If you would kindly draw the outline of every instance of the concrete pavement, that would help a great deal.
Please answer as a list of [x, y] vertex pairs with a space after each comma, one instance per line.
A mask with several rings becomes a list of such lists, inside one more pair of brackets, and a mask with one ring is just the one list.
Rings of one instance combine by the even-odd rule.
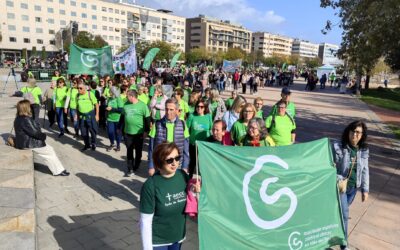
[[[45, 131], [48, 135], [48, 143], [54, 147], [65, 168], [71, 172], [70, 177], [53, 177], [45, 166], [35, 166], [36, 203], [38, 244], [38, 249], [141, 249], [138, 222], [139, 214], [138, 209], [140, 189], [146, 177], [147, 153], [144, 153], [142, 166], [137, 175], [130, 178], [123, 177], [125, 166], [125, 149], [123, 145], [120, 152], [106, 152], [105, 147], [109, 143], [103, 131], [99, 137], [98, 150], [81, 153], [82, 142], [74, 139], [69, 135], [57, 139], [57, 130], [48, 129], [46, 122]], [[355, 249], [400, 249], [400, 200], [399, 145], [379, 118], [364, 103], [349, 95], [341, 95], [328, 87], [326, 90], [314, 92], [303, 92], [304, 84], [297, 81], [293, 88], [293, 99], [297, 107], [297, 141], [304, 142], [323, 137], [340, 138], [341, 132], [348, 123], [356, 119], [364, 119], [369, 127], [371, 187], [370, 199], [365, 203], [360, 203], [360, 194], [356, 199], [350, 210], [350, 246]], [[187, 239], [183, 245], [183, 249], [198, 249], [197, 226], [195, 222], [188, 220]], [[279, 99], [280, 88], [261, 88], [259, 92], [269, 107]], [[0, 111], [1, 115], [12, 111], [18, 98], [9, 98], [6, 109]], [[12, 118], [8, 123], [11, 127]], [[256, 96], [245, 95], [250, 98]]]

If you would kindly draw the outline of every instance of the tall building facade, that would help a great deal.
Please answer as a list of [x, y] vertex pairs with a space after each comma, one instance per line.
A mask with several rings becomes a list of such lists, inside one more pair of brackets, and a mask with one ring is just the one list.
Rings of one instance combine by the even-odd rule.
[[0, 15], [0, 30], [2, 37], [0, 44], [2, 59], [7, 55], [13, 54], [18, 56], [24, 47], [29, 51], [35, 46], [38, 52], [44, 47], [48, 52], [61, 50], [56, 44], [56, 34], [63, 29], [70, 29], [71, 22], [78, 22], [79, 31], [87, 31], [95, 35], [100, 35], [112, 48], [114, 53], [122, 46], [131, 44], [139, 40], [151, 41], [162, 40], [174, 45], [183, 51], [185, 47], [185, 18], [174, 15], [169, 10], [156, 10], [132, 4], [132, 1], [120, 0], [109, 1], [91, 0], [37, 0], [33, 1], [23, 0], [1, 0], [0, 5], [2, 15]]
[[325, 43], [321, 43], [319, 46], [319, 53], [318, 55], [321, 60], [323, 64], [329, 64], [335, 66], [342, 65], [344, 64], [343, 60], [339, 59], [337, 55], [338, 49], [339, 51], [339, 46], [337, 45]]
[[201, 15], [198, 17], [186, 19], [186, 30], [187, 34], [186, 39], [186, 52], [190, 51], [190, 49], [203, 47], [209, 51], [215, 52], [218, 51], [226, 51], [230, 48], [240, 48], [247, 52], [251, 52], [251, 31], [239, 25], [230, 23], [229, 21], [223, 21]]
[[270, 57], [274, 55], [290, 56], [292, 51], [292, 47], [293, 39], [288, 37], [270, 33], [266, 32], [256, 32], [252, 34], [253, 39], [252, 40], [252, 51], [262, 51], [265, 57]]
[[318, 57], [319, 44], [315, 44], [308, 41], [301, 40], [297, 39], [296, 38], [293, 42], [292, 47], [292, 55], [297, 55], [302, 58], [314, 58]]

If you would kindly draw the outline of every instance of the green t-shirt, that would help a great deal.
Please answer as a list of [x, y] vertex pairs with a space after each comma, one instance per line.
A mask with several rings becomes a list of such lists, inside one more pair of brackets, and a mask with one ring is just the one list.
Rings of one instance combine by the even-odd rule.
[[[124, 107], [124, 103], [123, 103], [121, 98], [119, 97], [115, 98], [109, 98], [107, 104], [107, 106], [115, 109], [122, 108]], [[107, 120], [111, 122], [117, 122], [120, 120], [121, 114], [122, 113], [116, 112], [111, 110], [111, 111], [108, 112]]]
[[231, 134], [232, 141], [236, 144], [234, 145], [239, 145], [240, 143], [240, 139], [244, 136], [246, 135], [247, 131], [247, 125], [241, 120], [237, 120], [233, 125], [230, 132]]
[[121, 97], [122, 101], [124, 104], [128, 101], [127, 96], [126, 94], [120, 94], [120, 99]]
[[[290, 102], [287, 104], [286, 111], [292, 118], [295, 118], [296, 111], [295, 104], [293, 102]], [[272, 108], [271, 112], [270, 112], [269, 116], [277, 115], [277, 105], [275, 104]]]
[[292, 143], [291, 132], [296, 129], [296, 127], [295, 123], [288, 115], [282, 116], [276, 115], [275, 118], [275, 122], [273, 122], [273, 117], [275, 116], [268, 116], [266, 120], [266, 127], [269, 128], [269, 133], [275, 142], [277, 146], [291, 145]]
[[194, 145], [197, 140], [201, 141], [205, 141], [211, 134], [210, 132], [213, 124], [212, 119], [210, 114], [206, 114], [202, 116], [196, 115], [192, 114], [194, 115], [190, 115], [187, 121], [187, 126], [189, 130], [190, 135], [189, 140], [190, 144]]
[[189, 105], [189, 114], [193, 114], [195, 111], [195, 106]]
[[104, 90], [103, 95], [105, 98], [109, 98], [111, 96], [110, 92], [110, 88], [109, 87], [105, 87]]
[[263, 112], [264, 111], [260, 110], [258, 112], [257, 110], [255, 117], [257, 117], [263, 119]]
[[151, 85], [149, 89], [149, 95], [151, 99], [154, 95], [155, 93], [155, 85]]
[[[167, 141], [169, 142], [173, 142], [174, 140], [174, 128], [175, 124], [176, 123], [167, 121], [166, 125], [167, 131]], [[153, 125], [150, 131], [149, 136], [149, 137], [154, 138], [156, 135], [156, 126]], [[185, 123], [184, 134], [184, 138], [188, 138], [190, 136], [188, 128]], [[182, 121], [184, 124], [184, 120], [183, 120], [177, 121], [180, 122]]]
[[181, 98], [188, 103], [189, 101], [192, 90], [190, 88], [184, 89], [186, 88], [183, 88], [184, 96]]
[[185, 120], [185, 116], [188, 112], [189, 114], [189, 106], [187, 102], [182, 99], [179, 102], [179, 106], [181, 111], [180, 114], [179, 118], [183, 120]]
[[61, 88], [56, 88], [54, 92], [55, 98], [55, 104], [56, 108], [64, 108], [64, 107], [68, 92], [68, 88], [65, 86]]
[[70, 89], [69, 88], [67, 95], [68, 96], [70, 97], [69, 104], [69, 108], [74, 109], [78, 108], [77, 107], [77, 101], [78, 89], [74, 88]]
[[213, 101], [209, 107], [210, 107], [209, 113], [210, 112], [211, 115], [212, 113], [212, 117], [213, 121], [216, 115], [218, 104], [218, 103], [216, 100], [214, 103]]
[[232, 98], [230, 98], [226, 100], [225, 103], [226, 109], [229, 110], [232, 106], [234, 99]]
[[[357, 163], [355, 159], [355, 162], [351, 172], [350, 176], [348, 180], [348, 187], [356, 187], [357, 177]], [[352, 160], [356, 157], [357, 153], [357, 149], [352, 147], [350, 147], [350, 157], [349, 170], [349, 172], [352, 166]]]
[[31, 93], [34, 98], [35, 104], [40, 104], [39, 95], [40, 97], [42, 95], [42, 91], [40, 87], [36, 86], [32, 88], [33, 87], [26, 87], [28, 86], [21, 88], [21, 92], [25, 94], [27, 93]]
[[[161, 118], [161, 113], [159, 109], [156, 109], [156, 111], [154, 119], [156, 120], [160, 120], [162, 117]], [[162, 99], [163, 99], [163, 96], [160, 96], [156, 98], [156, 102], [158, 106], [160, 104]]]
[[125, 125], [124, 129], [125, 133], [132, 135], [140, 134], [144, 133], [144, 119], [150, 116], [150, 113], [148, 108], [143, 102], [139, 101], [138, 102], [134, 104], [129, 102], [126, 103], [123, 108], [123, 112], [125, 119]]
[[97, 103], [97, 99], [93, 93], [88, 94], [90, 93], [87, 90], [86, 93], [82, 95], [78, 94], [77, 97], [77, 103], [78, 111], [81, 113], [85, 114], [91, 112], [94, 108], [94, 107]]
[[131, 84], [133, 85], [130, 85], [129, 89], [132, 90], [137, 90], [137, 85], [135, 84]]
[[147, 95], [143, 93], [144, 94], [142, 94], [138, 96], [138, 100], [139, 100], [141, 101], [147, 105], [149, 105], [150, 100], [148, 96]]
[[152, 236], [153, 244], [166, 244], [178, 242], [184, 239], [186, 230], [186, 219], [185, 210], [187, 193], [186, 192], [186, 188], [189, 178], [185, 172], [181, 170], [177, 170], [174, 176], [169, 178], [166, 178], [157, 173], [153, 176], [148, 178], [142, 187], [140, 197], [140, 212], [146, 214], [154, 214], [152, 225]]

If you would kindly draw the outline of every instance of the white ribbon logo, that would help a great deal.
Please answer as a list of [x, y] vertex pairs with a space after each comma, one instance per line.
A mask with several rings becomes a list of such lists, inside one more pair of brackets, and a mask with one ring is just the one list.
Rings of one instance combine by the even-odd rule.
[[297, 205], [297, 197], [290, 188], [286, 187], [280, 189], [270, 196], [266, 192], [269, 184], [277, 182], [280, 179], [277, 177], [273, 177], [265, 179], [262, 183], [259, 193], [261, 198], [264, 203], [270, 205], [275, 204], [279, 200], [282, 195], [287, 195], [290, 199], [290, 206], [288, 210], [284, 215], [277, 219], [269, 221], [261, 219], [256, 213], [253, 208], [250, 201], [249, 194], [249, 185], [251, 178], [259, 172], [262, 168], [264, 164], [269, 163], [273, 163], [278, 165], [285, 169], [289, 168], [288, 164], [278, 157], [273, 155], [266, 155], [258, 158], [255, 163], [254, 168], [248, 172], [246, 174], [243, 181], [243, 195], [248, 215], [252, 222], [257, 226], [263, 229], [274, 229], [279, 227], [286, 223], [293, 215], [296, 209]]
[[85, 66], [90, 68], [95, 67], [97, 66], [99, 62], [97, 58], [97, 53], [94, 51], [86, 51], [81, 54], [81, 61]]
[[296, 231], [291, 233], [288, 239], [288, 243], [290, 250], [298, 250], [302, 248], [303, 246], [303, 242], [296, 237], [299, 237], [301, 234], [298, 232]]

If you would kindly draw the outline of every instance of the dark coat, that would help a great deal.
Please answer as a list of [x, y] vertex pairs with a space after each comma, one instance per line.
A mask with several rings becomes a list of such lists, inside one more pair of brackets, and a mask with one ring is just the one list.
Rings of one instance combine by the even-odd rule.
[[46, 134], [42, 133], [40, 128], [40, 124], [36, 123], [31, 117], [25, 116], [17, 116], [14, 122], [14, 127], [15, 131], [16, 139], [15, 147], [19, 149], [30, 148], [37, 148], [46, 146], [45, 142]]

